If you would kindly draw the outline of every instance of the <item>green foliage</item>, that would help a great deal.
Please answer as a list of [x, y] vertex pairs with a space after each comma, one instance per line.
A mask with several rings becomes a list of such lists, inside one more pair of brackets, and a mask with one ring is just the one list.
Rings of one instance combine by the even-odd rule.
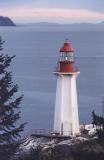
[[20, 111], [18, 111], [20, 107], [21, 106], [19, 106], [23, 97], [23, 95], [22, 95], [19, 97], [16, 96], [16, 94], [18, 91], [18, 85], [14, 85], [12, 81], [12, 72], [9, 72], [8, 69], [9, 65], [10, 66], [12, 59], [16, 56], [11, 56], [5, 55], [2, 53], [3, 49], [2, 44], [3, 46], [4, 40], [3, 42], [0, 36], [0, 144], [2, 144], [6, 143], [6, 144], [10, 143], [14, 141], [20, 137], [20, 132], [22, 132], [24, 128], [25, 124], [25, 123], [22, 124], [17, 127], [17, 120], [21, 119], [20, 118]]
[[13, 143], [11, 144], [6, 144], [0, 145], [0, 160], [10, 160], [13, 155], [18, 147], [19, 145], [19, 143]]

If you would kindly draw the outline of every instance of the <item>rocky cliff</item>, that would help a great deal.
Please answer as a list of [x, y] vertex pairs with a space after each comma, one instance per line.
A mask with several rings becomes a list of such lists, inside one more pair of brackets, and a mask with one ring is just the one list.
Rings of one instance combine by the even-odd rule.
[[54, 138], [40, 137], [31, 136], [21, 141], [21, 142], [20, 146], [17, 149], [15, 153], [11, 158], [10, 160], [99, 160], [104, 160], [104, 145], [99, 143], [96, 139], [90, 140], [86, 138], [80, 137], [79, 137], [68, 139], [67, 140]]

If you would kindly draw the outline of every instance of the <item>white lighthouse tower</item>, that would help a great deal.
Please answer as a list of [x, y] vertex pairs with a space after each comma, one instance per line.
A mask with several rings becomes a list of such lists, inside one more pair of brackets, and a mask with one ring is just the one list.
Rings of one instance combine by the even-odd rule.
[[76, 70], [75, 66], [74, 65], [74, 59], [73, 54], [74, 50], [72, 48], [70, 43], [69, 43], [67, 39], [60, 50], [60, 57], [58, 63], [58, 67], [56, 72], [53, 73], [56, 75], [57, 75], [57, 79], [56, 98], [55, 106], [54, 123], [54, 132], [58, 133], [61, 135], [67, 136], [72, 135], [74, 136], [78, 134], [79, 132], [79, 120], [78, 109], [77, 94], [76, 83], [76, 79], [80, 72]]

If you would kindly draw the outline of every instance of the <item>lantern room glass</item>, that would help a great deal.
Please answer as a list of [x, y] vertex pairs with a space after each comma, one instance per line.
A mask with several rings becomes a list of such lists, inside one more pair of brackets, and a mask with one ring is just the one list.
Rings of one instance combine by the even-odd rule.
[[60, 62], [67, 61], [74, 62], [73, 52], [67, 53], [68, 52], [64, 53], [66, 52], [60, 54]]

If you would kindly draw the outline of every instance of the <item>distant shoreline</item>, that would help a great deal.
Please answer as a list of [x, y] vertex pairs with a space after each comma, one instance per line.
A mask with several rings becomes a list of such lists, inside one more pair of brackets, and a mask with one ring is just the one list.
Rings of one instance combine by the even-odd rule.
[[69, 26], [71, 25], [67, 26], [63, 26], [65, 25], [61, 26], [62, 25], [57, 26], [50, 26], [44, 25], [46, 26], [39, 25], [33, 26], [35, 25], [22, 25], [18, 24], [15, 26], [0, 26], [0, 30], [2, 28], [6, 29], [9, 28], [15, 29], [13, 28], [18, 29], [20, 28], [28, 31], [29, 30], [27, 29], [32, 30], [39, 32], [88, 32], [92, 31], [90, 32], [99, 31], [104, 31], [104, 27], [102, 26], [103, 27], [99, 26], [95, 26], [97, 25], [91, 27], [81, 26]]

